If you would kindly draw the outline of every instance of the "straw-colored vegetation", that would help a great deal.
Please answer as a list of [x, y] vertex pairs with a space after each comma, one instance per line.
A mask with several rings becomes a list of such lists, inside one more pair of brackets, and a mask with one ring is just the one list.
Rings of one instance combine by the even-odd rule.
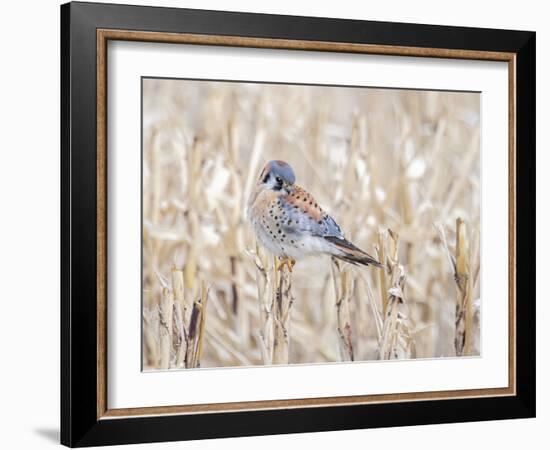
[[[479, 102], [478, 94], [167, 80], [143, 80], [143, 369], [158, 369], [358, 361], [381, 359], [445, 357], [479, 354], [480, 195]], [[347, 238], [382, 262], [386, 269], [359, 267], [325, 257], [300, 259], [290, 272], [257, 244], [245, 216], [247, 199], [266, 160], [283, 159], [295, 169], [298, 183], [310, 192], [346, 233]]]

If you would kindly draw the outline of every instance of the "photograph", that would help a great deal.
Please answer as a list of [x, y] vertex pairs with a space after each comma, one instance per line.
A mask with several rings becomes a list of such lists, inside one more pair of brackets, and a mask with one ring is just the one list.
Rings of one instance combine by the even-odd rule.
[[142, 125], [142, 371], [306, 364], [350, 363], [429, 358], [479, 357], [481, 353], [480, 330], [480, 223], [481, 201], [480, 174], [480, 93], [349, 86], [279, 84], [262, 82], [142, 77], [141, 83]]

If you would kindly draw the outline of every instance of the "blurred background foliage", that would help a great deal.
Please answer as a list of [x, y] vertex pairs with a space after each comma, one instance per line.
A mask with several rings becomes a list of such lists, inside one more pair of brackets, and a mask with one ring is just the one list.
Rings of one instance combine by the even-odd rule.
[[[479, 354], [480, 98], [475, 93], [152, 79], [143, 79], [143, 369], [161, 368], [162, 291], [170, 288], [173, 270], [183, 273], [185, 302], [189, 306], [207, 290], [200, 367], [214, 367], [262, 364], [256, 267], [249, 253], [255, 249], [255, 238], [245, 218], [247, 198], [266, 160], [281, 159], [293, 166], [299, 184], [307, 189], [344, 230], [347, 238], [375, 257], [388, 238], [388, 228], [399, 236], [398, 258], [405, 275], [403, 291], [405, 298], [398, 317], [407, 325], [407, 351], [395, 357], [455, 357], [457, 288], [453, 268], [456, 219], [463, 218], [468, 239], [474, 321], [472, 354]], [[329, 257], [303, 259], [294, 267], [292, 287], [295, 299], [291, 314], [289, 363], [315, 363], [339, 361], [335, 297]], [[382, 314], [384, 293], [377, 268], [348, 268], [353, 279], [349, 303], [355, 360], [379, 359], [380, 338], [376, 323]], [[179, 337], [170, 332], [169, 368], [184, 367], [176, 355], [187, 330]]]

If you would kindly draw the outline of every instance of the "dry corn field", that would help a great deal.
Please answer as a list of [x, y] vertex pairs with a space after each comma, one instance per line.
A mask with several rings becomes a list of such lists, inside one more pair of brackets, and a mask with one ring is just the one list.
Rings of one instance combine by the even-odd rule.
[[[142, 291], [143, 318], [142, 363], [145, 370], [468, 356], [480, 354], [480, 159], [479, 94], [469, 93], [176, 80], [143, 79], [143, 232]], [[275, 259], [259, 245], [245, 215], [248, 198], [267, 160], [284, 160], [294, 168], [297, 183], [306, 188], [339, 224], [349, 240], [379, 260], [385, 268], [356, 266], [327, 257], [309, 257], [298, 261], [291, 272], [289, 267], [275, 268]]]

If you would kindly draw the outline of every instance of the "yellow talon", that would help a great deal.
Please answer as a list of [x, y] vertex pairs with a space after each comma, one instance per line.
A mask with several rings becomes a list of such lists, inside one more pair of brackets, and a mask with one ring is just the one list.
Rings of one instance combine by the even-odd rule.
[[291, 273], [296, 262], [294, 259], [286, 258], [282, 258], [284, 259], [277, 259], [276, 262], [276, 270], [280, 272], [285, 265]]

